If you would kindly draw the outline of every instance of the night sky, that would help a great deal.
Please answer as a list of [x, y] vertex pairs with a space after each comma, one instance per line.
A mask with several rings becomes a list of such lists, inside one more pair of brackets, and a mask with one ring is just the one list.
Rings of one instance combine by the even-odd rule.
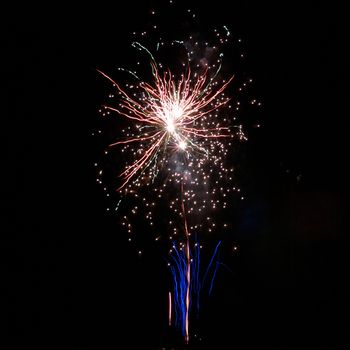
[[[167, 272], [160, 254], [152, 247], [145, 247], [145, 255], [140, 259], [114, 217], [107, 214], [105, 199], [95, 181], [94, 163], [98, 154], [91, 132], [99, 117], [97, 111], [106, 93], [106, 82], [96, 73], [96, 68], [110, 69], [129, 59], [122, 50], [128, 43], [126, 36], [154, 5], [147, 0], [141, 6], [134, 2], [107, 8], [97, 3], [77, 10], [51, 7], [9, 12], [1, 36], [2, 59], [1, 75], [6, 87], [1, 124], [1, 138], [5, 141], [2, 173], [5, 177], [1, 197], [1, 306], [0, 348], [7, 349], [32, 345], [37, 349], [157, 349], [172, 343], [172, 336], [167, 328]], [[241, 184], [248, 198], [234, 209], [235, 223], [231, 238], [239, 247], [238, 252], [224, 254], [225, 262], [234, 273], [219, 271], [211, 299], [205, 301], [200, 327], [201, 343], [196, 348], [223, 349], [252, 349], [261, 348], [294, 349], [304, 345], [313, 348], [347, 349], [349, 329], [349, 295], [348, 278], [350, 269], [349, 240], [346, 225], [348, 194], [348, 102], [345, 90], [346, 47], [347, 43], [345, 9], [335, 4], [323, 5], [313, 2], [302, 4], [257, 5], [250, 1], [229, 5], [227, 1], [217, 0], [208, 5], [190, 1], [203, 22], [225, 24], [244, 41], [247, 63], [255, 81], [254, 88], [264, 105], [258, 115], [262, 127], [249, 132], [249, 141], [244, 148]]]

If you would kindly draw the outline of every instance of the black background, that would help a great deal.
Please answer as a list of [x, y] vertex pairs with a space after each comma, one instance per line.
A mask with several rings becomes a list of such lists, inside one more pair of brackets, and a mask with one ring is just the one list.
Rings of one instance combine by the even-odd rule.
[[[98, 3], [75, 9], [51, 6], [8, 11], [1, 35], [2, 58], [1, 75], [5, 84], [5, 100], [2, 105], [1, 132], [5, 153], [2, 172], [5, 177], [2, 193], [1, 276], [1, 340], [3, 350], [25, 344], [47, 349], [155, 348], [172, 340], [167, 329], [165, 273], [160, 257], [147, 255], [139, 260], [134, 249], [130, 248], [114, 217], [106, 215], [104, 198], [95, 183], [94, 163], [96, 152], [90, 135], [98, 117], [97, 111], [103, 95], [100, 88], [106, 84], [94, 69], [118, 64], [118, 58], [122, 57], [126, 36], [154, 4], [130, 2], [107, 7]], [[346, 36], [345, 9], [335, 4], [302, 3], [254, 4], [250, 1], [233, 4], [221, 0], [210, 3], [193, 3], [203, 21], [225, 23], [244, 40], [249, 62], [263, 106], [260, 115], [262, 128], [252, 131], [246, 151], [246, 200], [240, 209], [241, 222], [235, 235], [240, 251], [225, 262], [234, 270], [234, 275], [219, 273], [213, 296], [203, 313], [201, 348], [224, 349], [249, 349], [264, 347], [285, 349], [305, 345], [318, 349], [323, 346], [335, 349], [347, 349], [349, 318], [349, 241], [345, 227], [348, 192], [347, 185], [348, 102], [345, 94]]]

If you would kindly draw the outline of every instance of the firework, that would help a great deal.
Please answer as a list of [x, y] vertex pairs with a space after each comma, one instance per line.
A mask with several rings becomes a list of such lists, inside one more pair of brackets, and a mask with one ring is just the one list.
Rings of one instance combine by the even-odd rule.
[[[117, 157], [119, 170], [113, 186], [119, 197], [115, 210], [122, 211], [124, 202], [123, 224], [129, 233], [129, 241], [133, 240], [134, 225], [140, 225], [141, 220], [147, 222], [155, 233], [154, 240], [168, 242], [167, 259], [174, 283], [173, 295], [169, 292], [169, 325], [171, 323], [173, 307], [175, 320], [187, 343], [189, 339], [189, 318], [192, 295], [196, 295], [196, 304], [199, 311], [199, 294], [214, 259], [217, 255], [218, 243], [201, 283], [199, 263], [200, 238], [192, 239], [193, 235], [201, 237], [227, 228], [227, 222], [213, 220], [227, 208], [233, 196], [243, 199], [235, 182], [232, 155], [237, 142], [246, 140], [242, 125], [236, 121], [242, 104], [232, 92], [235, 79], [233, 74], [223, 74], [223, 46], [228, 45], [231, 34], [226, 26], [213, 30], [213, 43], [197, 40], [191, 35], [167, 42], [163, 40], [153, 40], [148, 46], [136, 39], [131, 45], [141, 55], [142, 61], [148, 63], [149, 79], [141, 79], [145, 70], [119, 68], [119, 72], [130, 78], [123, 84], [106, 72], [98, 70], [112, 84], [114, 91], [110, 96], [111, 102], [102, 106], [101, 111], [103, 117], [112, 116], [118, 119], [121, 126], [105, 153], [111, 155], [111, 160]], [[177, 65], [165, 64], [168, 56], [161, 54], [162, 48], [168, 47], [179, 52]], [[248, 78], [233, 88], [240, 92], [251, 83], [252, 79]], [[219, 264], [217, 260], [209, 289], [211, 291]], [[146, 31], [139, 34], [134, 33], [134, 37], [146, 38]], [[97, 181], [103, 183], [101, 168]], [[160, 214], [163, 219], [154, 220]], [[108, 196], [109, 191], [104, 187]]]
[[[120, 175], [124, 180], [118, 190], [122, 189], [134, 178], [133, 185], [137, 186], [139, 178], [144, 179], [141, 175], [150, 168], [149, 179], [159, 172], [159, 163], [161, 167], [169, 156], [169, 152], [183, 152], [187, 159], [195, 160], [200, 165], [204, 164], [211, 155], [218, 138], [229, 138], [234, 137], [229, 126], [220, 126], [217, 116], [216, 111], [230, 100], [224, 96], [224, 90], [233, 78], [225, 82], [220, 87], [215, 89], [212, 82], [208, 81], [206, 68], [203, 74], [192, 76], [190, 68], [183, 74], [178, 82], [174, 82], [171, 71], [166, 71], [161, 78], [156, 63], [152, 61], [151, 65], [154, 76], [154, 86], [142, 81], [137, 86], [139, 98], [135, 99], [125, 92], [119, 85], [103, 72], [98, 71], [113, 83], [122, 99], [118, 107], [104, 106], [106, 110], [114, 111], [136, 123], [136, 133], [129, 136], [124, 140], [113, 143], [109, 146], [137, 144], [134, 154], [134, 162], [125, 166], [125, 170]], [[210, 160], [215, 162], [218, 158]], [[215, 138], [214, 142], [208, 141]], [[165, 157], [161, 155], [165, 152]], [[162, 162], [158, 162], [160, 157]]]

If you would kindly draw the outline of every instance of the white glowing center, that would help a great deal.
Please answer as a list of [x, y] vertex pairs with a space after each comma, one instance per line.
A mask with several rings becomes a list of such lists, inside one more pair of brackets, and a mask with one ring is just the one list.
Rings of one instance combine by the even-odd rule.
[[186, 144], [184, 141], [180, 141], [178, 145], [179, 148], [183, 150], [185, 150], [187, 145]]
[[174, 133], [176, 128], [176, 124], [180, 118], [181, 118], [183, 113], [183, 109], [179, 106], [176, 104], [169, 108], [165, 115], [166, 123], [166, 128], [169, 133]]
[[175, 127], [174, 123], [172, 119], [170, 119], [167, 121], [167, 125], [166, 127], [168, 132], [170, 133], [174, 133], [175, 129]]

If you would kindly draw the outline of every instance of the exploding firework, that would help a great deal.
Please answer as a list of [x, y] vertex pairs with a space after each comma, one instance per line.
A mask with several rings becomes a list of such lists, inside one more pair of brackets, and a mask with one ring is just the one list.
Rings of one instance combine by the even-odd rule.
[[[173, 293], [169, 293], [169, 324], [172, 324], [172, 310], [174, 310], [175, 323], [188, 343], [189, 337], [189, 324], [191, 296], [196, 295], [197, 312], [199, 308], [199, 294], [213, 260], [217, 255], [218, 244], [202, 280], [200, 278], [200, 240], [207, 235], [227, 228], [222, 212], [226, 210], [233, 197], [243, 198], [235, 182], [233, 155], [238, 142], [246, 140], [242, 125], [237, 122], [242, 103], [232, 90], [241, 91], [253, 81], [247, 77], [239, 86], [233, 74], [225, 74], [223, 48], [229, 45], [231, 34], [226, 26], [213, 30], [213, 42], [204, 41], [189, 35], [167, 42], [161, 39], [151, 40], [148, 46], [138, 38], [146, 40], [146, 32], [134, 33], [133, 47], [141, 57], [140, 61], [147, 62], [148, 68], [139, 70], [119, 68], [118, 72], [129, 80], [123, 84], [109, 73], [98, 70], [112, 85], [114, 90], [109, 103], [102, 106], [101, 111], [102, 117], [114, 117], [118, 122], [114, 137], [105, 153], [112, 156], [119, 171], [113, 181], [114, 189], [119, 197], [114, 209], [121, 212], [122, 223], [129, 234], [129, 241], [133, 241], [133, 232], [146, 221], [154, 233], [154, 240], [167, 242], [163, 245], [167, 250], [167, 260], [174, 282]], [[97, 182], [103, 183], [103, 170], [99, 168]], [[211, 292], [217, 268], [217, 263], [209, 286]], [[177, 57], [173, 66], [167, 62], [168, 57]], [[172, 51], [166, 55], [166, 47]], [[148, 75], [147, 80], [141, 77]], [[258, 104], [254, 99], [252, 104]], [[138, 249], [140, 255], [143, 249]], [[108, 196], [109, 191], [104, 187]]]
[[[232, 78], [225, 82], [218, 88], [213, 87], [214, 83], [212, 78], [208, 81], [207, 74], [208, 66], [202, 74], [191, 74], [190, 68], [182, 75], [177, 83], [173, 81], [174, 77], [169, 69], [161, 78], [155, 61], [151, 65], [154, 76], [154, 86], [142, 81], [136, 87], [139, 91], [133, 95], [139, 98], [133, 98], [123, 90], [120, 86], [104, 73], [99, 72], [111, 81], [123, 99], [118, 107], [104, 106], [106, 110], [116, 112], [136, 123], [136, 132], [129, 135], [124, 140], [113, 143], [109, 146], [137, 144], [136, 148], [133, 154], [134, 162], [125, 166], [125, 170], [120, 175], [124, 180], [118, 190], [122, 189], [131, 181], [130, 190], [135, 186], [139, 186], [140, 182], [151, 181], [158, 173], [163, 166], [167, 166], [171, 153], [182, 152], [184, 161], [187, 160], [185, 177], [180, 175], [182, 184], [187, 178], [191, 178], [190, 165], [196, 162], [197, 168], [202, 168], [208, 161], [212, 163], [220, 162], [220, 157], [216, 151], [218, 147], [223, 148], [218, 138], [232, 138], [234, 134], [229, 126], [220, 126], [217, 110], [227, 104], [229, 100], [223, 93]], [[206, 174], [201, 173], [201, 178], [206, 179]]]

